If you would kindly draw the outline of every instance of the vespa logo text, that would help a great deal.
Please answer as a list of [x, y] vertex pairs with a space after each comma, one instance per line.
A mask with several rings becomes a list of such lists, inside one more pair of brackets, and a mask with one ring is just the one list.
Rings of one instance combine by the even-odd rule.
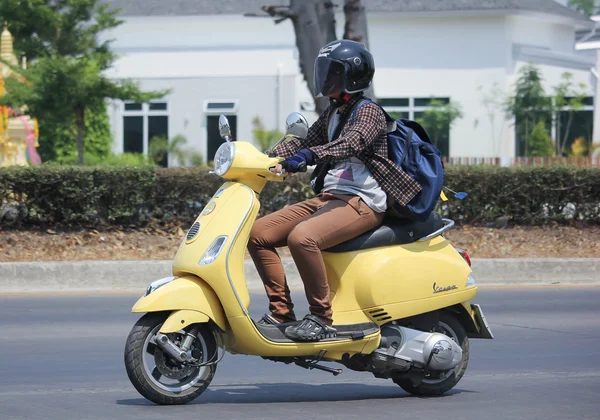
[[437, 286], [437, 283], [433, 283], [433, 293], [437, 293], [444, 292], [457, 289], [459, 288], [456, 285], [446, 286], [445, 287], [441, 286]]

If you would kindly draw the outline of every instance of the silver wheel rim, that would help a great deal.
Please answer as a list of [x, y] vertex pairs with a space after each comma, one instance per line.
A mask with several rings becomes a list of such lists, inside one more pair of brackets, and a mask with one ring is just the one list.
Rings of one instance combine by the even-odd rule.
[[[157, 371], [158, 369], [155, 361], [153, 349], [155, 345], [155, 335], [163, 324], [159, 324], [147, 336], [142, 349], [143, 353], [142, 355], [144, 371], [146, 377], [153, 385], [165, 391], [172, 393], [179, 394], [193, 387], [199, 382], [208, 379], [210, 372], [210, 367], [206, 366], [193, 368], [192, 373], [181, 380], [168, 379]], [[202, 335], [198, 334], [195, 339], [201, 344], [202, 356], [201, 363], [207, 363], [207, 356], [208, 350], [207, 345]], [[177, 332], [182, 333], [183, 331]]]
[[[454, 372], [456, 376], [460, 371], [464, 364], [464, 360], [465, 354], [463, 351], [463, 357], [458, 365], [454, 368], [450, 370], [442, 372], [434, 371], [436, 373], [440, 373], [441, 377], [434, 379], [424, 378], [422, 382], [429, 384], [437, 384], [442, 382], [446, 380]], [[447, 324], [441, 321], [438, 324], [438, 328], [444, 331], [437, 331], [449, 337], [460, 346], [458, 336], [454, 330]]]

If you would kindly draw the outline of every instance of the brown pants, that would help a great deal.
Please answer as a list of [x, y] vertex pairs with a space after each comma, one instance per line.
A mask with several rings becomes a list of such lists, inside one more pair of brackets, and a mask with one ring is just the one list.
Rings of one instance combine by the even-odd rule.
[[275, 249], [287, 245], [293, 257], [305, 286], [306, 295], [311, 313], [319, 317], [331, 326], [332, 313], [329, 295], [330, 290], [326, 275], [326, 271], [321, 251], [353, 238], [380, 225], [385, 214], [372, 211], [358, 196], [323, 193], [317, 197], [291, 206], [256, 220], [251, 233], [248, 248], [259, 274], [263, 280], [270, 303], [270, 311], [279, 321], [295, 319], [291, 298], [282, 263]]

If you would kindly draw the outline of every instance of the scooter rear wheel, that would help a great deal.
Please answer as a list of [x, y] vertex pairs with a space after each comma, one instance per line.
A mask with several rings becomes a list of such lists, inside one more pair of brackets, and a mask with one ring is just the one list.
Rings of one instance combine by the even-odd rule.
[[[168, 311], [158, 313], [149, 313], [140, 318], [132, 329], [127, 339], [124, 355], [125, 366], [129, 379], [139, 393], [147, 399], [159, 405], [175, 405], [184, 404], [193, 400], [203, 393], [209, 385], [216, 371], [216, 364], [210, 364], [206, 366], [187, 366], [175, 361], [167, 355], [155, 344], [154, 337], [168, 316]], [[214, 335], [207, 325], [195, 326], [196, 332], [193, 347], [191, 351], [200, 362], [205, 363], [211, 362], [217, 351]], [[177, 342], [184, 334], [167, 334], [172, 341]]]
[[469, 342], [466, 331], [460, 322], [451, 314], [447, 312], [440, 312], [439, 324], [435, 330], [450, 337], [461, 346], [463, 353], [463, 357], [461, 361], [453, 370], [446, 372], [433, 372], [420, 383], [416, 385], [409, 379], [405, 377], [394, 378], [393, 381], [408, 393], [420, 396], [432, 396], [441, 395], [453, 388], [461, 379], [467, 369], [469, 358]]

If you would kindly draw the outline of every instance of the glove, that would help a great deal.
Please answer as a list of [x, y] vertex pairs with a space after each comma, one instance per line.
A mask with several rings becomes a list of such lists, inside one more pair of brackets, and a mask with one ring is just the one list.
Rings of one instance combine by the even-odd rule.
[[315, 158], [312, 152], [308, 149], [302, 149], [293, 156], [284, 160], [281, 165], [287, 172], [292, 173], [301, 172], [305, 172], [308, 166], [315, 164]]

